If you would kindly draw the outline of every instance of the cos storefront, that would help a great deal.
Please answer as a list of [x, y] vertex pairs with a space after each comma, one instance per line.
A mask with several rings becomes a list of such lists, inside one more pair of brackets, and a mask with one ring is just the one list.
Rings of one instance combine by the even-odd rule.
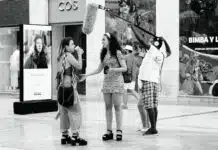
[[[14, 1], [0, 1], [0, 18], [1, 22], [0, 29], [0, 68], [1, 72], [0, 79], [0, 93], [14, 94], [18, 95], [20, 102], [15, 102], [14, 107], [20, 112], [14, 112], [20, 114], [31, 113], [43, 111], [54, 111], [58, 110], [54, 101], [56, 98], [56, 82], [57, 62], [56, 60], [60, 43], [63, 37], [70, 36], [74, 39], [75, 44], [86, 50], [86, 36], [82, 32], [82, 22], [85, 11], [86, 2], [85, 0], [81, 1], [74, 0], [64, 1], [59, 0], [55, 1], [51, 0], [18, 0]], [[37, 47], [37, 43], [43, 45], [41, 51], [44, 51], [47, 55], [45, 63], [41, 63], [40, 67], [33, 63], [34, 52], [40, 51]], [[53, 105], [50, 110], [33, 110], [37, 108], [35, 104], [42, 108], [44, 108], [39, 103], [46, 103], [46, 100]], [[86, 82], [78, 83], [78, 90], [80, 94], [86, 94], [85, 83]], [[83, 57], [83, 69], [76, 73], [85, 73], [86, 59], [86, 52], [85, 50]], [[22, 112], [27, 108], [27, 112]], [[39, 6], [36, 9], [35, 5]], [[36, 10], [40, 8], [40, 11]], [[27, 107], [23, 105], [29, 105]]]
[[[45, 21], [39, 25], [29, 25], [32, 24], [39, 23], [36, 21], [32, 21], [34, 17], [45, 17], [43, 16], [37, 16], [31, 15], [34, 10], [32, 9], [31, 5], [31, 0], [18, 0], [16, 1], [0, 1], [0, 18], [1, 22], [0, 29], [0, 68], [1, 72], [0, 83], [0, 93], [4, 93], [19, 94], [20, 84], [20, 51], [23, 47], [23, 59], [31, 48], [33, 48], [34, 36], [38, 34], [42, 34], [45, 43], [50, 50], [48, 52], [50, 59], [47, 66], [51, 66], [52, 74], [52, 87], [51, 91], [53, 96], [55, 96], [56, 90], [55, 88], [56, 60], [60, 42], [62, 38], [66, 36], [70, 36], [74, 38], [75, 43], [81, 47], [86, 50], [86, 38], [85, 34], [81, 34], [82, 22], [85, 11], [86, 0], [79, 1], [77, 0], [62, 1], [58, 0], [57, 1], [49, 0], [43, 4], [47, 6], [45, 12], [47, 12], [47, 22]], [[80, 94], [85, 94], [85, 82], [78, 84], [78, 90]], [[85, 73], [86, 57], [86, 51], [85, 51], [83, 56], [83, 60], [84, 64], [82, 71], [77, 73]], [[30, 29], [32, 27], [25, 27], [33, 31], [26, 32], [24, 28], [24, 24], [32, 26], [33, 29]], [[34, 28], [39, 28], [38, 32], [37, 29], [34, 32]], [[43, 25], [48, 26], [46, 30]], [[51, 31], [45, 31], [50, 28]], [[25, 60], [24, 58], [23, 64]]]
[[[53, 51], [52, 56], [52, 60], [53, 64], [57, 64], [57, 60], [56, 60], [59, 48], [60, 42], [61, 41], [63, 37], [65, 37], [69, 36], [73, 38], [75, 44], [83, 48], [84, 52], [83, 57], [83, 67], [81, 71], [77, 72], [78, 73], [85, 73], [86, 71], [86, 35], [82, 33], [82, 28], [83, 20], [85, 12], [86, 4], [86, 0], [49, 0], [49, 23], [52, 27], [52, 47]], [[85, 82], [83, 82], [78, 84], [78, 92], [81, 94], [86, 94], [86, 88]], [[54, 73], [55, 72], [57, 71], [56, 65], [54, 65], [52, 69]], [[56, 96], [56, 90], [54, 85], [53, 88], [53, 95]], [[52, 82], [55, 83], [55, 76], [53, 76]]]

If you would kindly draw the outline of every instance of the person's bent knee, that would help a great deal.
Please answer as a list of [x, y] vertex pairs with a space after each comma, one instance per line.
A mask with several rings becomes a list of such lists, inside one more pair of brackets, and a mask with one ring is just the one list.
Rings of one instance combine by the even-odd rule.
[[144, 108], [144, 107], [145, 106], [140, 103], [137, 104], [138, 109], [140, 109], [140, 110]]
[[117, 112], [121, 111], [121, 106], [119, 105], [114, 105], [115, 111]]
[[106, 104], [105, 107], [107, 111], [112, 110], [112, 104]]

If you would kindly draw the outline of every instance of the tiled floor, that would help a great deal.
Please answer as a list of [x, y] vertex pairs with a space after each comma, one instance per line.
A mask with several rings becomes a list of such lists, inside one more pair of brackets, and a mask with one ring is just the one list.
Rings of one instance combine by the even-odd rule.
[[171, 105], [159, 105], [159, 119], [158, 124], [159, 134], [152, 136], [143, 136], [137, 130], [139, 126], [139, 116], [135, 103], [129, 104], [129, 109], [123, 111], [124, 118], [123, 123], [124, 126], [123, 141], [121, 142], [112, 141], [108, 142], [102, 142], [101, 137], [105, 130], [104, 111], [104, 104], [100, 98], [95, 101], [87, 99], [86, 101], [82, 101], [83, 119], [83, 125], [81, 131], [81, 136], [85, 137], [88, 141], [88, 146], [82, 147], [61, 146], [60, 142], [59, 121], [54, 119], [57, 112], [26, 115], [22, 116], [13, 114], [13, 102], [16, 99], [0, 97], [1, 104], [0, 107], [0, 150], [51, 150], [80, 149], [97, 150], [122, 149], [126, 150], [130, 149], [157, 150], [218, 150], [218, 107], [210, 107]]

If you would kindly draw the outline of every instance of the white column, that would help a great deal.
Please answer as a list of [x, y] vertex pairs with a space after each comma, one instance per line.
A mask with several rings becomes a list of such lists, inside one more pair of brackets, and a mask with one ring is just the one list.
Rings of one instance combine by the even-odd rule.
[[[97, 19], [94, 28], [93, 32], [91, 34], [87, 35], [87, 65], [86, 72], [88, 73], [92, 71], [97, 68], [100, 62], [100, 51], [102, 47], [102, 45], [101, 43], [103, 35], [105, 31], [105, 13], [103, 10], [99, 10], [97, 14]], [[86, 81], [86, 94], [89, 99], [91, 97], [100, 98], [102, 95], [101, 91], [103, 79], [103, 73], [100, 74], [95, 76], [93, 76], [89, 77]], [[104, 7], [105, 3], [105, 0], [87, 0], [87, 4], [92, 2], [103, 5]]]
[[60, 43], [64, 36], [64, 32], [62, 31], [64, 31], [63, 26], [54, 26], [56, 25], [52, 26], [52, 99], [56, 100], [57, 96], [56, 83], [57, 83], [56, 81], [57, 65], [57, 59], [59, 47]]
[[160, 35], [164, 37], [168, 42], [170, 46], [172, 51], [172, 55], [167, 59], [166, 59], [163, 67], [162, 80], [162, 84], [163, 90], [162, 94], [165, 98], [163, 99], [167, 100], [171, 99], [176, 101], [177, 99], [178, 94], [179, 90], [179, 0], [156, 0], [156, 5], [157, 31], [157, 35]]
[[29, 0], [29, 24], [39, 24], [48, 25], [48, 0]]

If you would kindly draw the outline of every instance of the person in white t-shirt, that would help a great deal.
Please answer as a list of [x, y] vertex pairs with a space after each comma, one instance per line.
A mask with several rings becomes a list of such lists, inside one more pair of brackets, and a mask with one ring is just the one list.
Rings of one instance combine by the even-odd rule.
[[[171, 53], [170, 48], [168, 44], [163, 37], [159, 37], [157, 38], [153, 38], [150, 42], [150, 47], [147, 52], [145, 56], [139, 69], [138, 81], [139, 85], [139, 89], [140, 97], [148, 114], [151, 127], [146, 131], [142, 135], [149, 134], [157, 134], [158, 132], [156, 128], [158, 109], [157, 111], [158, 102], [159, 88], [161, 72], [164, 61], [164, 58], [169, 57]], [[161, 46], [164, 42], [165, 47]]]

